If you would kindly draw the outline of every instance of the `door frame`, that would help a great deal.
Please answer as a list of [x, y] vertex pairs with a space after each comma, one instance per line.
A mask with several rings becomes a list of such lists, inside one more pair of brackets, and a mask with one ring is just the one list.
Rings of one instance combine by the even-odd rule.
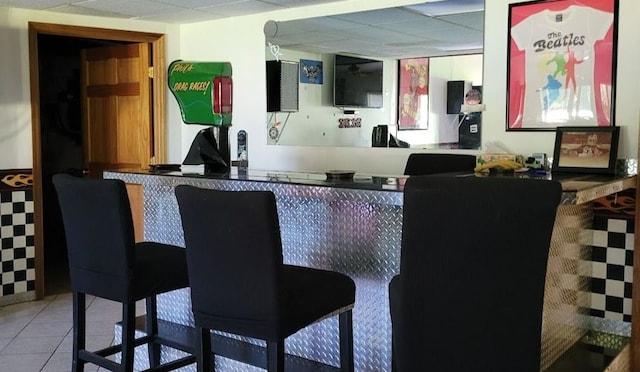
[[34, 224], [35, 265], [36, 279], [35, 287], [36, 299], [44, 298], [44, 241], [43, 210], [43, 190], [41, 148], [42, 142], [41, 133], [40, 110], [38, 37], [41, 34], [80, 38], [145, 43], [150, 45], [152, 55], [151, 62], [153, 66], [152, 105], [153, 142], [156, 163], [165, 163], [166, 155], [166, 88], [165, 34], [153, 33], [66, 25], [34, 22], [28, 22], [29, 50], [29, 63], [31, 102], [33, 176]]

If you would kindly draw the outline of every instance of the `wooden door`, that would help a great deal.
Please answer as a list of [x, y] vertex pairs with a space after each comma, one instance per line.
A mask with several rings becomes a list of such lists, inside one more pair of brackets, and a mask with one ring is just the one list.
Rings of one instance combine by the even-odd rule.
[[149, 45], [145, 43], [130, 44], [87, 49], [82, 51], [82, 87], [83, 101], [84, 165], [90, 176], [100, 178], [104, 169], [147, 168], [154, 154], [153, 141], [150, 65]]

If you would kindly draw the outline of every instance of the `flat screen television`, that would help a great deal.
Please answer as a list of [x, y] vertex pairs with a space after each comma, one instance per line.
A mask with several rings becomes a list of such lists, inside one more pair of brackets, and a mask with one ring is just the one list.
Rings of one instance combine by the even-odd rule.
[[334, 106], [341, 107], [376, 108], [381, 108], [383, 105], [383, 62], [378, 60], [336, 54], [334, 66]]

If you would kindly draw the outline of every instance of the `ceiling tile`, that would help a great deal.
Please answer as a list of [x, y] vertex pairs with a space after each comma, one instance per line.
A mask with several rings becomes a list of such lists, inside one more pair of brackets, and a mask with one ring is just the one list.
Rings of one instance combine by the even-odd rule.
[[420, 40], [422, 39], [414, 35], [405, 34], [388, 30], [367, 26], [356, 28], [346, 30], [342, 30], [343, 36], [345, 38], [357, 40], [374, 40], [378, 43], [384, 43], [405, 41], [410, 42]]
[[111, 0], [107, 1], [91, 1], [82, 3], [78, 5], [84, 7], [109, 12], [129, 15], [133, 18], [180, 11], [185, 9], [171, 5], [145, 0]]
[[322, 17], [307, 19], [306, 22], [313, 25], [317, 25], [319, 28], [317, 29], [323, 31], [330, 29], [337, 29], [335, 30], [346, 29], [356, 27], [360, 27], [362, 24], [357, 23], [331, 16], [326, 17]]
[[259, 13], [264, 12], [273, 11], [284, 8], [282, 6], [271, 4], [256, 0], [247, 0], [245, 1], [236, 1], [232, 3], [200, 8], [198, 9], [203, 11], [226, 16], [235, 16]]
[[99, 16], [103, 17], [116, 18], [130, 18], [129, 15], [110, 12], [87, 8], [85, 7], [73, 5], [63, 5], [49, 10], [54, 11], [57, 13], [62, 13], [80, 15]]
[[195, 9], [214, 5], [218, 5], [233, 2], [232, 0], [153, 0], [153, 1], [166, 4], [184, 8], [191, 9]]
[[380, 45], [374, 42], [362, 41], [355, 43], [348, 39], [341, 39], [339, 40], [333, 40], [314, 43], [315, 44], [323, 47], [335, 49], [336, 51], [343, 52], [349, 51], [358, 48], [366, 49], [370, 48], [374, 48]]
[[442, 21], [436, 18], [432, 18], [427, 21], [409, 22], [404, 23], [388, 24], [381, 26], [381, 28], [409, 34], [430, 37], [432, 33], [444, 33], [449, 32], [454, 33], [462, 30], [466, 30], [468, 29], [457, 25]]
[[61, 6], [66, 5], [70, 2], [67, 0], [6, 0], [0, 1], [0, 6], [13, 7], [20, 8], [33, 9], [44, 10]]
[[484, 4], [485, 0], [450, 0], [446, 1], [436, 1], [406, 6], [404, 7], [420, 13], [435, 16], [482, 11], [484, 10]]
[[483, 38], [483, 33], [475, 30], [467, 29], [467, 30], [454, 33], [436, 33], [428, 36], [431, 38], [450, 44], [473, 44], [482, 46]]
[[302, 32], [297, 34], [289, 35], [285, 39], [297, 43], [303, 42], [304, 43], [317, 43], [317, 42], [334, 40], [343, 39], [344, 36], [340, 37], [336, 37], [328, 35], [323, 33], [313, 32]]
[[178, 24], [198, 22], [210, 20], [215, 19], [223, 18], [226, 16], [220, 15], [217, 16], [211, 13], [191, 9], [179, 10], [181, 11], [138, 17], [141, 19], [152, 21]]
[[317, 31], [320, 30], [318, 27], [303, 20], [293, 20], [295, 21], [280, 22], [276, 22], [277, 27], [276, 36], [274, 37], [279, 37], [283, 36], [294, 35], [303, 32]]
[[425, 16], [399, 8], [388, 8], [378, 10], [359, 12], [333, 16], [335, 18], [341, 19], [356, 23], [367, 25], [378, 25], [390, 23], [420, 21], [425, 18]]
[[[295, 21], [278, 22], [278, 32], [266, 41], [292, 49], [324, 53], [332, 51], [373, 56], [377, 53], [380, 57], [429, 56], [433, 53], [445, 55], [476, 52], [482, 47], [484, 15], [483, 10], [484, 0], [441, 0], [417, 5], [366, 11], [347, 14], [312, 18]], [[181, 24], [277, 10], [289, 7], [300, 7], [334, 2], [337, 0], [0, 0], [0, 6], [45, 10], [62, 13], [121, 18], [131, 18]], [[439, 15], [435, 17], [425, 16], [422, 12]]]
[[484, 30], [484, 12], [473, 12], [469, 13], [465, 13], [457, 14], [442, 16], [437, 17], [437, 19], [457, 24], [478, 30]]
[[262, 0], [265, 2], [286, 7], [296, 7], [312, 5], [334, 2], [337, 0]]

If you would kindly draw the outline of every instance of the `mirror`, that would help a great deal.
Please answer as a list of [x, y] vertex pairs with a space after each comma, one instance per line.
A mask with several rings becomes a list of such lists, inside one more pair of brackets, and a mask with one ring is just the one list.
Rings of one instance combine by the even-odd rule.
[[[270, 110], [267, 115], [268, 143], [274, 145], [337, 146], [371, 147], [374, 127], [384, 126], [387, 133], [401, 145], [406, 144], [413, 148], [479, 148], [481, 131], [480, 113], [447, 114], [447, 94], [452, 95], [449, 99], [464, 103], [464, 96], [473, 88], [481, 92], [484, 0], [445, 0], [414, 5], [288, 21], [267, 21], [264, 30], [266, 39], [265, 56], [266, 61], [280, 60], [298, 63], [299, 76], [280, 76], [282, 94], [293, 88], [289, 83], [299, 81], [297, 110]], [[336, 55], [368, 60], [382, 61], [382, 94], [368, 94], [369, 98], [352, 101], [359, 102], [356, 106], [334, 106], [334, 88], [345, 82], [341, 72], [335, 73]], [[407, 107], [407, 96], [398, 84], [406, 78], [413, 85], [420, 84], [422, 90], [419, 102], [409, 101], [414, 105], [420, 104], [420, 129], [398, 130], [399, 105]], [[354, 89], [356, 83], [348, 83], [353, 80], [372, 80], [363, 64], [354, 65], [347, 69], [353, 76], [345, 81]], [[424, 66], [421, 74], [406, 67], [418, 57]], [[458, 87], [448, 87], [450, 81], [460, 82]], [[400, 60], [404, 61], [400, 70]]]

